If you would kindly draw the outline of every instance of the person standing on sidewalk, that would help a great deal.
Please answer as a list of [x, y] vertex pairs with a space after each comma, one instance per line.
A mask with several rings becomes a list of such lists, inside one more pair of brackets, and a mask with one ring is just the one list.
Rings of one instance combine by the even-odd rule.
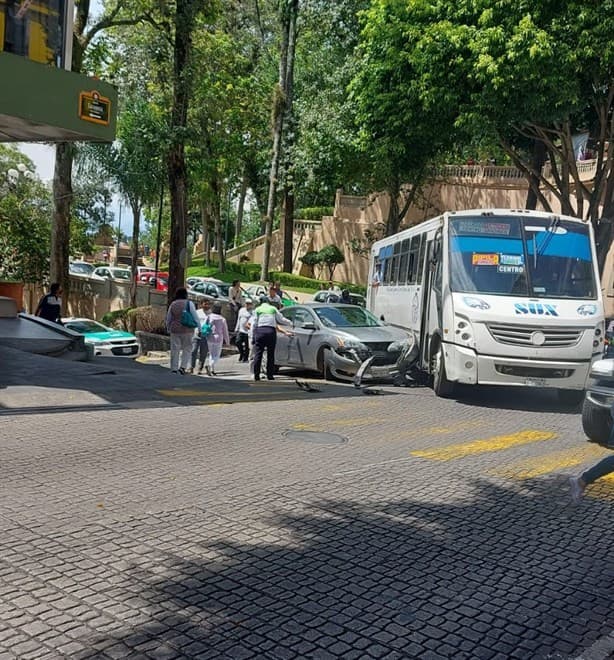
[[208, 353], [208, 337], [202, 333], [203, 324], [206, 323], [211, 312], [212, 302], [208, 299], [202, 299], [201, 308], [196, 311], [199, 319], [199, 326], [195, 329], [195, 333], [192, 340], [191, 369], [191, 373], [195, 371], [197, 359], [199, 363], [199, 369], [198, 374], [202, 374]]
[[278, 330], [284, 334], [292, 337], [293, 332], [284, 330], [280, 326], [292, 326], [291, 322], [281, 315], [276, 306], [267, 299], [256, 308], [252, 319], [254, 350], [254, 363], [253, 368], [254, 380], [259, 381], [263, 355], [264, 351], [267, 350], [267, 360], [266, 371], [268, 380], [274, 380], [275, 365], [274, 360], [275, 356], [276, 336]]
[[214, 303], [209, 314], [209, 322], [212, 326], [212, 330], [208, 337], [208, 352], [209, 350], [208, 362], [205, 368], [207, 375], [216, 375], [215, 366], [219, 360], [221, 355], [223, 344], [229, 345], [230, 341], [227, 323], [225, 318], [221, 315], [222, 307], [220, 303]]
[[236, 345], [239, 351], [239, 362], [248, 362], [249, 358], [249, 325], [253, 315], [253, 301], [249, 298], [245, 300], [245, 306], [239, 310], [237, 321], [235, 328], [236, 338]]
[[187, 299], [187, 291], [183, 286], [176, 290], [173, 302], [169, 305], [166, 318], [166, 326], [170, 336], [170, 345], [171, 353], [170, 360], [171, 372], [185, 374], [190, 365], [192, 349], [192, 339], [195, 328], [200, 327], [200, 321], [193, 303]]

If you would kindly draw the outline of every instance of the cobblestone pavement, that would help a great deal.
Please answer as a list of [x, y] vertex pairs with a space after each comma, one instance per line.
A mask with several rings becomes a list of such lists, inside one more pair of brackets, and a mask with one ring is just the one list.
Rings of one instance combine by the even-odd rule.
[[[322, 393], [304, 393], [289, 382], [259, 383], [256, 395], [232, 398], [233, 405], [214, 404], [186, 378], [155, 406], [29, 414], [7, 411], [0, 418], [2, 465], [0, 514], [0, 658], [321, 658], [606, 658], [611, 651], [613, 564], [611, 548], [614, 481], [606, 479], [590, 488], [583, 503], [570, 505], [566, 478], [606, 453], [584, 441], [578, 413], [563, 410], [545, 393], [472, 391], [457, 401], [436, 399], [429, 389], [386, 389], [386, 395], [366, 397], [350, 387], [322, 383]], [[290, 439], [287, 430], [331, 432], [348, 440], [334, 447]], [[252, 392], [237, 380], [235, 393]], [[146, 384], [137, 399], [148, 397]]]

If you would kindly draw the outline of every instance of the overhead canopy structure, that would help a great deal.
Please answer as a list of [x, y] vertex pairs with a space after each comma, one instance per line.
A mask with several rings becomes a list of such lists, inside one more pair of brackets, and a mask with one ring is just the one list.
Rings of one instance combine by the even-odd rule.
[[21, 142], [34, 141], [56, 142], [61, 141], [112, 141], [115, 136], [117, 93], [114, 87], [99, 80], [70, 71], [74, 0], [0, 0], [0, 115], [0, 142], [17, 141]]

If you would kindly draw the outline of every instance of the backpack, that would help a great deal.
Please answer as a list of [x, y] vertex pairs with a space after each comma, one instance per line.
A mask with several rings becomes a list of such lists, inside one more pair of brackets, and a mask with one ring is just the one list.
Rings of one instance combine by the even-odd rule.
[[206, 338], [212, 334], [213, 330], [213, 326], [211, 322], [209, 321], [209, 317], [207, 317], [207, 319], [202, 323], [200, 331], [200, 335], [202, 338]]

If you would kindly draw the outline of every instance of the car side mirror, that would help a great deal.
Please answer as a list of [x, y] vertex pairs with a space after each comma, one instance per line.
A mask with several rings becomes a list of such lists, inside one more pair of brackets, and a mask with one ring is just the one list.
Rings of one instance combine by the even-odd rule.
[[312, 322], [308, 322], [303, 324], [300, 327], [304, 330], [316, 330], [316, 327], [314, 323]]

